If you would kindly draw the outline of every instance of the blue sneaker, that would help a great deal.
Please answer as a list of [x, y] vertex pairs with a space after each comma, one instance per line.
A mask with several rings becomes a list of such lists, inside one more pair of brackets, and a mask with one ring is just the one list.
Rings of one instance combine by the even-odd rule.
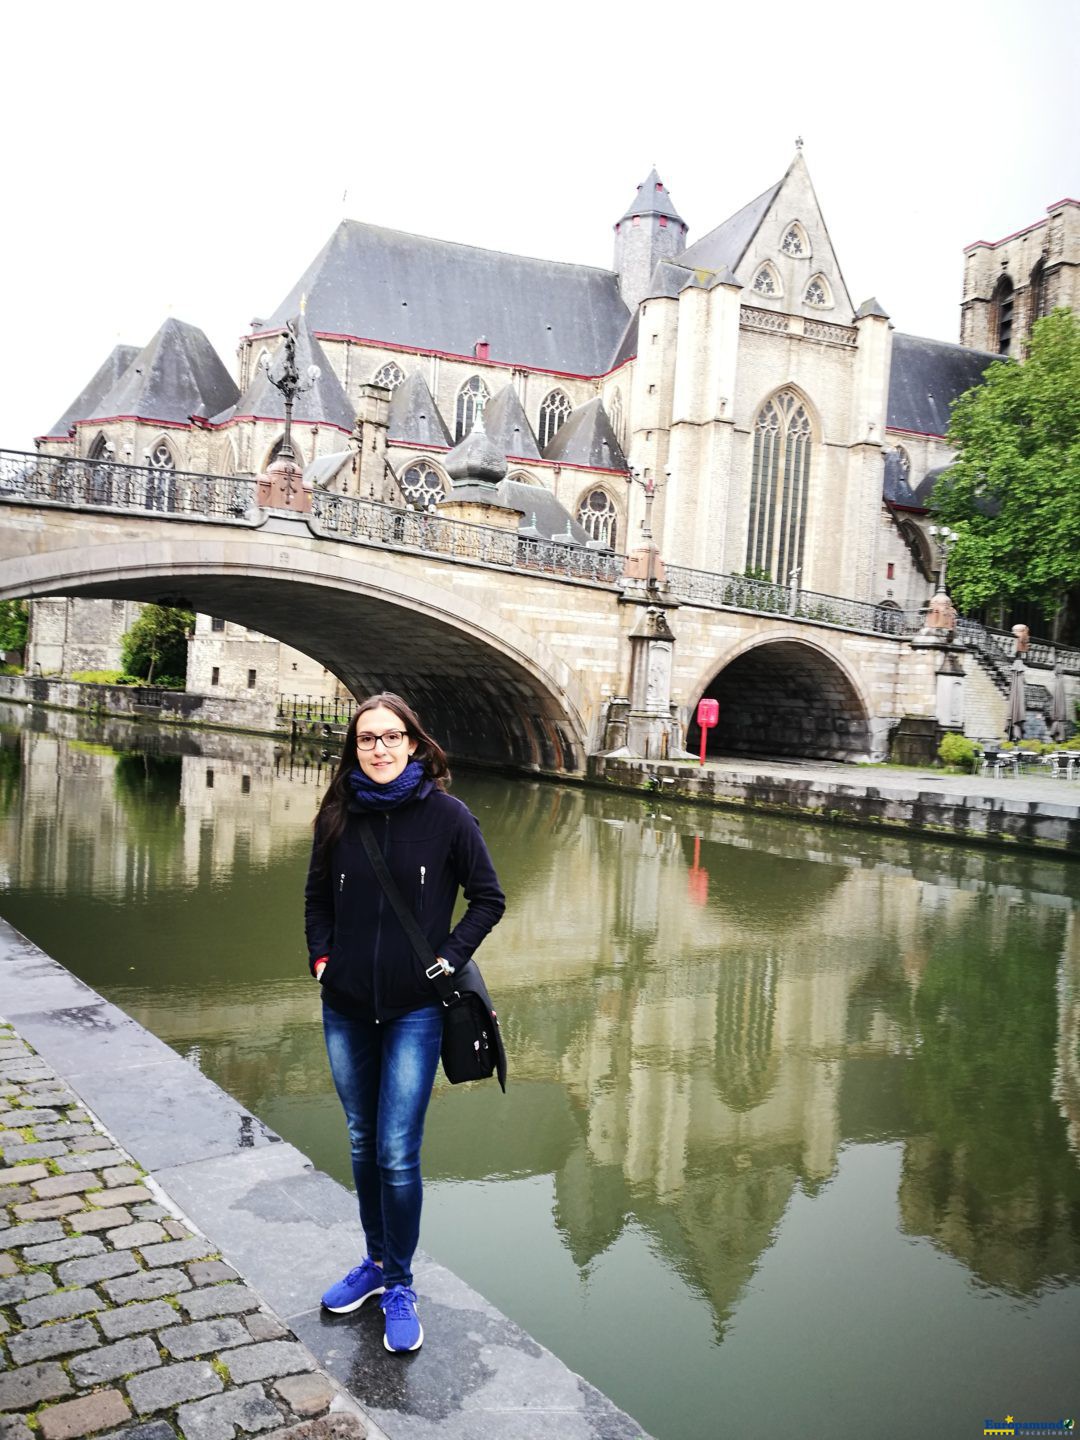
[[385, 1316], [385, 1331], [383, 1343], [387, 1350], [393, 1352], [410, 1352], [418, 1350], [423, 1342], [423, 1330], [416, 1311], [416, 1294], [411, 1288], [401, 1285], [392, 1285], [386, 1289], [380, 1304]]
[[353, 1269], [340, 1281], [331, 1286], [323, 1296], [321, 1302], [324, 1307], [334, 1313], [343, 1314], [355, 1311], [373, 1296], [383, 1294], [385, 1288], [382, 1269], [366, 1256], [362, 1263]]

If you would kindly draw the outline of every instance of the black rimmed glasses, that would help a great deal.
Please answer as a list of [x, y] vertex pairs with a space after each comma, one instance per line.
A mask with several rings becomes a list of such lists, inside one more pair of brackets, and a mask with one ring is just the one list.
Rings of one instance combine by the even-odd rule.
[[370, 732], [357, 732], [357, 747], [359, 751], [371, 751], [375, 749], [377, 743], [381, 741], [387, 749], [398, 749], [406, 737], [406, 732], [398, 729], [391, 729], [377, 734]]

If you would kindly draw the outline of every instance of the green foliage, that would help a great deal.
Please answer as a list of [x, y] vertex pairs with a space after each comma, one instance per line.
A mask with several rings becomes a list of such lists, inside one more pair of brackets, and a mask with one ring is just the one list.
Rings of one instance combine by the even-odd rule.
[[949, 562], [950, 587], [963, 611], [998, 601], [1030, 601], [1052, 616], [1071, 599], [1080, 599], [1080, 319], [1069, 310], [1057, 310], [1034, 325], [1029, 357], [1023, 364], [1002, 361], [988, 367], [984, 384], [961, 397], [954, 407], [948, 437], [959, 454], [934, 491], [931, 503], [937, 517], [960, 532]]
[[939, 759], [947, 767], [960, 769], [968, 773], [975, 773], [981, 757], [981, 750], [977, 743], [965, 736], [955, 733], [947, 733], [942, 739], [938, 748]]
[[107, 685], [126, 684], [136, 683], [132, 677], [125, 676], [122, 671], [114, 670], [85, 670], [72, 672], [71, 679], [76, 682]]
[[0, 675], [22, 675], [24, 672], [24, 667], [5, 662], [0, 665]]
[[0, 601], [0, 651], [20, 650], [24, 649], [27, 636], [29, 611], [27, 601], [15, 599]]
[[121, 657], [126, 673], [144, 684], [153, 681], [156, 674], [167, 672], [170, 678], [186, 676], [187, 652], [187, 636], [194, 628], [195, 619], [192, 611], [148, 604], [121, 640]]

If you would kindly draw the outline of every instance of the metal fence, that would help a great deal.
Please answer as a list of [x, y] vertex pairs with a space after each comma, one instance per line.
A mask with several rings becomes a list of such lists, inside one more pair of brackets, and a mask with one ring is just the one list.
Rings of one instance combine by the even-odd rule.
[[356, 703], [351, 697], [335, 698], [281, 694], [279, 698], [278, 713], [280, 719], [325, 724], [348, 724], [356, 710]]
[[109, 459], [85, 460], [1, 450], [0, 455], [0, 498], [37, 504], [95, 508], [190, 518], [201, 517], [237, 522], [243, 520], [256, 504], [255, 480], [117, 463]]
[[922, 625], [922, 612], [906, 612], [895, 607], [791, 588], [771, 581], [666, 565], [668, 595], [683, 601], [744, 610], [890, 635], [915, 633]]

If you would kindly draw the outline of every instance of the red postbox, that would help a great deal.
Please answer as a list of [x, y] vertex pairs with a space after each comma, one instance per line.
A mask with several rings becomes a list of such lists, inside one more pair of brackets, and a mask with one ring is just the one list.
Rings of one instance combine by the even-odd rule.
[[696, 720], [701, 732], [701, 740], [700, 763], [704, 766], [708, 730], [716, 726], [719, 719], [719, 701], [714, 698], [704, 698], [699, 701], [696, 714]]

